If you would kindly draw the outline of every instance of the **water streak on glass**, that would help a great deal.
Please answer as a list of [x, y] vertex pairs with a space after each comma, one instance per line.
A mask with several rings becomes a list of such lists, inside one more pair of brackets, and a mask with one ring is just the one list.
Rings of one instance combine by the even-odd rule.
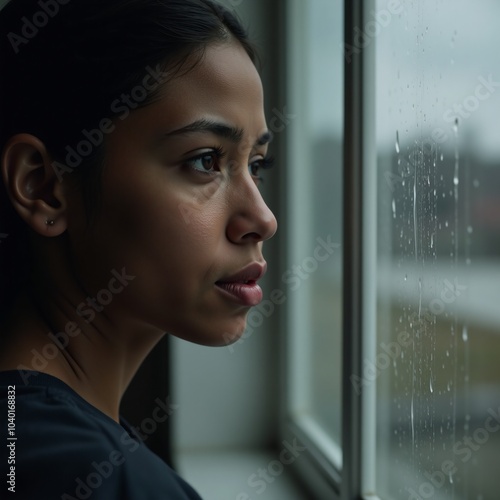
[[[497, 63], [500, 34], [493, 19], [500, 19], [500, 1], [484, 0], [471, 9], [468, 0], [441, 0], [434, 2], [401, 0], [401, 12], [379, 31], [376, 41], [377, 94], [376, 117], [378, 184], [377, 346], [399, 345], [399, 352], [377, 378], [377, 497], [382, 498], [431, 498], [447, 500], [497, 500], [500, 480], [494, 464], [500, 454], [500, 432], [489, 434], [487, 443], [476, 444], [477, 431], [484, 428], [489, 408], [498, 408], [498, 388], [500, 384], [500, 309], [497, 304], [500, 293], [500, 204], [497, 190], [500, 183], [500, 144], [499, 138], [500, 91], [486, 93], [485, 84], [476, 95], [480, 83], [500, 79]], [[389, 8], [386, 0], [375, 1], [375, 12]], [[447, 460], [454, 465], [453, 470], [441, 470]], [[441, 478], [435, 485], [429, 477]]]

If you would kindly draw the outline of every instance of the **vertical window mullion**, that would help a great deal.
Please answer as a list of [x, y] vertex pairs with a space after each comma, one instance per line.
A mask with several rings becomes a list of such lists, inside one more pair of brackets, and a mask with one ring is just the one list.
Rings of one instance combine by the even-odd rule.
[[[362, 101], [363, 51], [354, 51], [345, 61], [344, 161], [344, 255], [343, 270], [344, 274], [343, 299], [343, 454], [342, 499], [349, 500], [360, 496], [361, 444], [360, 436], [361, 424], [361, 396], [351, 388], [350, 377], [361, 377], [362, 359], [361, 343], [362, 339], [361, 323], [362, 301], [361, 287], [362, 259], [362, 214], [361, 210], [362, 192], [362, 166], [363, 119]], [[363, 0], [345, 1], [344, 9], [345, 15], [345, 47], [355, 47], [355, 28], [361, 25], [363, 17]]]
[[344, 152], [344, 233], [343, 362], [343, 455], [342, 499], [347, 500], [358, 498], [374, 487], [375, 399], [376, 384], [364, 384], [363, 361], [374, 357], [376, 350], [376, 286], [376, 182], [374, 60], [374, 40], [364, 47], [359, 47], [359, 31], [365, 24], [368, 8], [363, 0], [345, 1], [345, 75]]

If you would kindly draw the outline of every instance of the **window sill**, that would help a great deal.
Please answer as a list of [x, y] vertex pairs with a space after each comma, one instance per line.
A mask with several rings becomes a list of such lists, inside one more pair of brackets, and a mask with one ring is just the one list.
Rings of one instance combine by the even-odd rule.
[[211, 450], [207, 451], [188, 451], [176, 453], [176, 463], [179, 474], [195, 488], [204, 500], [251, 500], [255, 499], [264, 500], [310, 500], [311, 497], [306, 495], [295, 478], [292, 467], [276, 463], [280, 453], [272, 450]]

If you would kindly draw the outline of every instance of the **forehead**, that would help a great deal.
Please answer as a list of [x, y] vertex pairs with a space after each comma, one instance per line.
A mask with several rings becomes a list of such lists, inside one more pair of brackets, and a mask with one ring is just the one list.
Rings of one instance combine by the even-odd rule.
[[165, 109], [169, 110], [169, 116], [178, 123], [187, 122], [192, 118], [201, 115], [219, 117], [246, 130], [250, 128], [265, 129], [264, 108], [264, 99], [261, 79], [253, 63], [241, 45], [235, 41], [225, 43], [212, 45], [207, 48], [201, 61], [187, 73], [175, 78], [164, 85], [161, 94], [161, 99]]

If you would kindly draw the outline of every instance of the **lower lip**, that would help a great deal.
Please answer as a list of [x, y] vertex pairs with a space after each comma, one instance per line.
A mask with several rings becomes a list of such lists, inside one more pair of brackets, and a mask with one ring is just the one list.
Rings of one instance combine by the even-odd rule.
[[245, 306], [256, 306], [262, 301], [263, 295], [262, 289], [256, 283], [252, 284], [232, 283], [216, 283], [216, 287], [227, 296], [231, 298], [235, 301]]

